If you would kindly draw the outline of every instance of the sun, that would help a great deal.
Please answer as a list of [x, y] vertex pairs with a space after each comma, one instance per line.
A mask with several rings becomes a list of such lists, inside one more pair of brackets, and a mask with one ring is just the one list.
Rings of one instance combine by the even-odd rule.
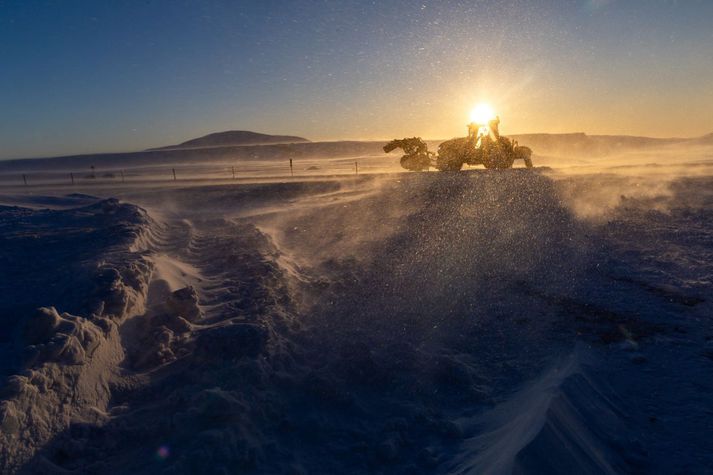
[[471, 123], [479, 124], [483, 124], [487, 125], [489, 121], [495, 119], [495, 114], [491, 106], [485, 103], [480, 103], [471, 111], [470, 115], [470, 119]]

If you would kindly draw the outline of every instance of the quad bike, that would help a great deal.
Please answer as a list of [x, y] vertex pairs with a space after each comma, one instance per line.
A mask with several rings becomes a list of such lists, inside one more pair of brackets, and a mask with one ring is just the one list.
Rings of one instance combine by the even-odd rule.
[[438, 148], [438, 154], [428, 151], [427, 144], [419, 137], [407, 138], [399, 140], [393, 140], [383, 147], [384, 151], [388, 153], [397, 148], [402, 148], [405, 154], [400, 160], [402, 167], [408, 170], [419, 171], [427, 170], [432, 166], [441, 171], [460, 171], [464, 164], [473, 165], [482, 165], [488, 169], [495, 169], [512, 168], [515, 160], [523, 160], [526, 167], [531, 168], [533, 164], [531, 159], [532, 151], [529, 147], [518, 145], [516, 141], [500, 135], [498, 129], [500, 119], [496, 117], [487, 124], [472, 123], [468, 125], [468, 137], [456, 138], [441, 143]]

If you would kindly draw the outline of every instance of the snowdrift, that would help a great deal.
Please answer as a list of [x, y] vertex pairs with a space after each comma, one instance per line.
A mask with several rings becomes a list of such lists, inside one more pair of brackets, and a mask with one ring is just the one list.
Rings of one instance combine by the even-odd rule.
[[142, 311], [152, 266], [142, 249], [134, 245], [145, 237], [151, 222], [149, 217], [136, 206], [121, 203], [114, 199], [94, 201], [92, 205], [66, 210], [34, 210], [17, 207], [0, 207], [0, 233], [2, 241], [2, 266], [0, 316], [2, 327], [3, 381], [0, 411], [0, 465], [6, 472], [16, 468], [57, 433], [67, 428], [72, 421], [100, 422], [111, 395], [109, 380], [123, 356], [117, 328], [128, 316]]
[[[9, 333], [3, 351], [18, 357], [2, 390], [2, 466], [7, 472], [220, 473], [239, 471], [258, 473], [669, 473], [679, 467], [701, 472], [712, 463], [708, 432], [710, 348], [702, 322], [709, 322], [713, 196], [710, 177], [672, 179], [664, 185], [644, 178], [581, 175], [555, 179], [535, 169], [486, 172], [399, 174], [339, 180], [126, 191], [133, 205], [111, 199], [55, 211], [2, 207], [3, 262], [11, 263], [16, 280], [3, 282], [3, 296], [36, 278], [49, 293], [43, 301], [33, 288], [19, 293], [28, 296], [3, 308]], [[56, 275], [66, 276], [71, 285], [52, 287]]]

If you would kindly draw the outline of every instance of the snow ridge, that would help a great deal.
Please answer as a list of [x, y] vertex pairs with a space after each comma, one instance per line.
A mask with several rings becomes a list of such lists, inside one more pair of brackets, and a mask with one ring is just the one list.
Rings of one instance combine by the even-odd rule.
[[[153, 268], [145, 243], [154, 224], [143, 209], [108, 198], [83, 207], [66, 210], [32, 210], [16, 207], [0, 207], [0, 226], [9, 232], [4, 237], [3, 258], [18, 277], [33, 256], [22, 240], [28, 233], [34, 233], [36, 246], [49, 248], [49, 262], [60, 266], [73, 257], [82, 256], [81, 269], [61, 268], [50, 269], [81, 290], [76, 299], [64, 298], [73, 313], [63, 312], [50, 305], [29, 310], [22, 295], [16, 305], [4, 303], [3, 310], [16, 319], [15, 339], [5, 346], [14, 346], [21, 357], [8, 372], [0, 400], [0, 463], [3, 473], [13, 473], [55, 434], [67, 428], [72, 420], [96, 424], [106, 419], [105, 409], [111, 396], [110, 381], [124, 357], [118, 326], [129, 317], [143, 312], [150, 278]], [[71, 296], [69, 289], [60, 289], [60, 295]], [[26, 293], [38, 292], [36, 287], [28, 287]]]

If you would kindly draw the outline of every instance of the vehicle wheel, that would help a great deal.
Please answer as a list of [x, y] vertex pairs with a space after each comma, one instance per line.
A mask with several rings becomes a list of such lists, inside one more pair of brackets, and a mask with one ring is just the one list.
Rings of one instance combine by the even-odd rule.
[[463, 165], [463, 160], [458, 157], [458, 156], [447, 154], [443, 156], [439, 156], [436, 162], [436, 167], [441, 171], [460, 171]]

